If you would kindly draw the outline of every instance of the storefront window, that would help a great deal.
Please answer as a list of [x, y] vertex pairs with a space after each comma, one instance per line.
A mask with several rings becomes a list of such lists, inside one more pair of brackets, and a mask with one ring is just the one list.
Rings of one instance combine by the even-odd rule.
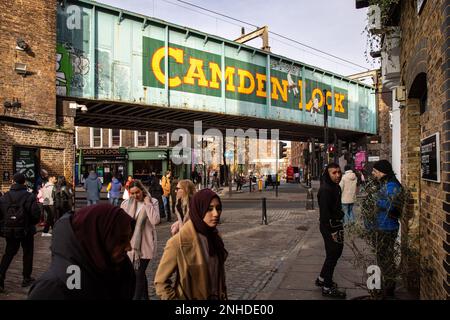
[[102, 146], [102, 129], [100, 128], [91, 128], [91, 147], [97, 148], [95, 147], [101, 148]]
[[110, 129], [110, 147], [120, 147], [121, 145], [121, 130], [119, 129]]

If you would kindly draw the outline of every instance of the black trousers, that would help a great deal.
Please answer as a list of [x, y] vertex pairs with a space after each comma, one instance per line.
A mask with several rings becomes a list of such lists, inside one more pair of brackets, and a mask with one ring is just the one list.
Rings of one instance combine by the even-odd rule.
[[51, 227], [53, 231], [53, 228], [55, 220], [55, 207], [52, 205], [44, 205], [43, 207], [44, 211], [46, 214], [45, 226], [43, 232], [44, 233], [48, 233], [50, 228]]
[[6, 245], [5, 252], [2, 258], [0, 265], [0, 277], [5, 278], [8, 269], [14, 257], [18, 252], [20, 246], [22, 246], [23, 254], [23, 278], [26, 279], [30, 278], [31, 276], [33, 264], [34, 244], [34, 233], [30, 233], [24, 238], [20, 239], [10, 238], [6, 238]]
[[343, 243], [339, 243], [334, 241], [331, 234], [330, 226], [327, 224], [320, 223], [320, 231], [324, 240], [326, 253], [326, 258], [323, 265], [320, 275], [320, 277], [324, 278], [324, 286], [329, 288], [332, 287], [334, 270], [336, 266], [338, 260], [342, 254], [344, 245]]
[[134, 300], [149, 300], [148, 289], [148, 281], [146, 275], [146, 270], [148, 265], [150, 261], [150, 259], [141, 259], [140, 262], [139, 269], [135, 270], [136, 280], [136, 285], [135, 289]]

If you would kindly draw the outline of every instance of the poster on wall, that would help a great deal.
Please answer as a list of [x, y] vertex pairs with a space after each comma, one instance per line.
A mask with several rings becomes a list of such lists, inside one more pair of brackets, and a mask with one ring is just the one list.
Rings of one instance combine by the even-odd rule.
[[440, 145], [439, 132], [436, 133], [421, 140], [421, 179], [439, 183], [440, 181]]
[[18, 147], [14, 147], [14, 172], [18, 172], [23, 173], [25, 177], [28, 185], [32, 188], [34, 184], [36, 178], [37, 162], [38, 157], [37, 154], [37, 149], [32, 148]]

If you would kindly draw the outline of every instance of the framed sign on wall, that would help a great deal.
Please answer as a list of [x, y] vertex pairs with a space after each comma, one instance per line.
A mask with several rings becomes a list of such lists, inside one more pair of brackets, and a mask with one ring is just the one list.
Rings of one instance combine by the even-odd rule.
[[440, 181], [440, 145], [439, 132], [438, 132], [421, 140], [421, 179], [439, 183]]

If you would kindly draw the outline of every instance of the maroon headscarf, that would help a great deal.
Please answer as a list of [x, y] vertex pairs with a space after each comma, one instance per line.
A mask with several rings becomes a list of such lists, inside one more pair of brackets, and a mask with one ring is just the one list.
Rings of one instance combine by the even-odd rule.
[[98, 273], [110, 273], [115, 265], [112, 260], [113, 249], [117, 246], [123, 237], [128, 232], [130, 225], [132, 230], [134, 229], [134, 221], [122, 208], [107, 204], [99, 204], [86, 207], [76, 212], [72, 220], [72, 227], [76, 237], [81, 245], [89, 261]]
[[224, 247], [223, 239], [218, 235], [218, 231], [216, 227], [211, 227], [206, 224], [203, 220], [205, 216], [208, 211], [211, 201], [215, 198], [217, 198], [221, 206], [221, 201], [219, 196], [215, 192], [210, 189], [202, 189], [193, 196], [190, 203], [190, 210], [189, 214], [195, 228], [197, 232], [202, 234], [207, 237], [209, 250], [209, 255], [212, 256], [217, 255], [221, 263], [224, 263], [228, 253]]

